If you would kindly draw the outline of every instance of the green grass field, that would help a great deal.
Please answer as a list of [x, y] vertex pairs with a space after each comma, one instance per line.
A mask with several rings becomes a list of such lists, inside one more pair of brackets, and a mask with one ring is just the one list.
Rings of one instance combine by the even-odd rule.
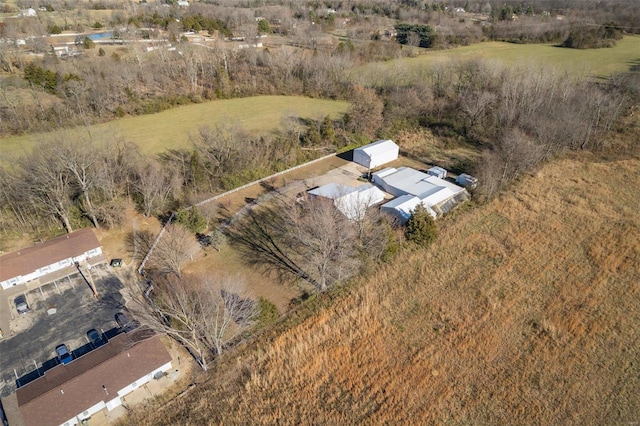
[[[254, 134], [263, 134], [273, 132], [282, 126], [288, 117], [296, 117], [310, 119], [320, 119], [328, 115], [335, 119], [348, 109], [348, 102], [306, 98], [291, 96], [260, 96], [248, 98], [214, 101], [180, 107], [154, 114], [125, 118], [91, 127], [91, 131], [99, 136], [104, 135], [113, 138], [121, 137], [129, 141], [137, 143], [143, 152], [151, 154], [172, 148], [184, 148], [190, 145], [189, 136], [197, 134], [199, 128], [205, 125], [212, 127], [221, 124], [228, 124], [239, 127]], [[59, 131], [42, 134], [34, 134], [0, 139], [0, 151], [5, 154], [14, 153], [32, 149], [38, 142], [59, 135], [80, 132], [86, 133], [86, 127], [70, 131]]]
[[625, 36], [614, 48], [591, 49], [571, 49], [556, 47], [551, 44], [517, 44], [501, 42], [487, 42], [441, 51], [431, 51], [421, 50], [422, 54], [415, 58], [408, 58], [390, 61], [385, 63], [370, 64], [354, 70], [353, 78], [365, 84], [379, 82], [381, 77], [386, 78], [390, 72], [400, 76], [417, 75], [413, 72], [450, 61], [479, 58], [500, 61], [508, 65], [532, 63], [553, 66], [559, 68], [592, 76], [603, 77], [613, 73], [629, 71], [631, 66], [640, 62], [640, 36]]

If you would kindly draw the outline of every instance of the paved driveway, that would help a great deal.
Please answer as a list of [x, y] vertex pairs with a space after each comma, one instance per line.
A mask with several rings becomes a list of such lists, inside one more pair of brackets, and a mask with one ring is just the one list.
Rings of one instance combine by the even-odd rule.
[[109, 270], [109, 266], [103, 265], [91, 269], [99, 296], [96, 301], [90, 288], [78, 273], [28, 292], [27, 297], [31, 308], [30, 312], [15, 319], [12, 325], [13, 335], [6, 335], [0, 342], [0, 395], [5, 396], [15, 390], [17, 377], [22, 385], [56, 365], [55, 347], [64, 342], [77, 357], [92, 349], [85, 335], [89, 329], [94, 328], [99, 332], [104, 331], [110, 336], [118, 332], [114, 317], [116, 313], [123, 310], [124, 300], [120, 292], [122, 284]]

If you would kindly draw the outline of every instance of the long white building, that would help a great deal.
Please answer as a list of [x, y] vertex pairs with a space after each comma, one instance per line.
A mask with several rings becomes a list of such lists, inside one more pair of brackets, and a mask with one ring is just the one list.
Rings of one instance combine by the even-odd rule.
[[321, 197], [333, 200], [335, 207], [350, 220], [361, 220], [364, 216], [368, 208], [383, 201], [384, 199], [384, 193], [376, 187], [370, 184], [364, 184], [357, 187], [352, 187], [331, 183], [308, 191], [308, 194], [313, 197]]
[[397, 217], [404, 224], [417, 204], [422, 204], [433, 217], [448, 212], [455, 204], [468, 198], [468, 194], [465, 189], [438, 177], [407, 167], [387, 168], [372, 174], [373, 182], [379, 186], [385, 191], [399, 198], [397, 198], [381, 206], [381, 209]]

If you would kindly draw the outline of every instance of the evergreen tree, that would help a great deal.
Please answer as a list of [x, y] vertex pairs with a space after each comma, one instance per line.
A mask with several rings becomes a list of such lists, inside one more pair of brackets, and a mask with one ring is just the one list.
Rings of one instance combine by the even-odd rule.
[[420, 246], [425, 247], [437, 239], [437, 227], [434, 220], [429, 213], [424, 205], [418, 204], [407, 222], [405, 231], [406, 239]]

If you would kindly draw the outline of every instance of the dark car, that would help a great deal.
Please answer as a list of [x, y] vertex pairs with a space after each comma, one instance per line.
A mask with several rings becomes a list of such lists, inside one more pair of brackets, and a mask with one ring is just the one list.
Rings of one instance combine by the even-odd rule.
[[134, 321], [130, 320], [124, 313], [118, 313], [115, 315], [115, 319], [119, 327], [126, 333], [127, 333], [133, 330], [139, 326], [138, 322], [134, 320]]
[[104, 340], [101, 335], [96, 329], [92, 329], [87, 332], [87, 338], [91, 344], [92, 348], [97, 348], [101, 346], [105, 343]]
[[18, 295], [14, 300], [15, 305], [18, 313], [20, 314], [24, 314], [30, 311], [25, 295]]
[[55, 350], [59, 360], [62, 364], [69, 364], [72, 360], [73, 362], [73, 357], [68, 348], [65, 344], [61, 344], [57, 346]]

